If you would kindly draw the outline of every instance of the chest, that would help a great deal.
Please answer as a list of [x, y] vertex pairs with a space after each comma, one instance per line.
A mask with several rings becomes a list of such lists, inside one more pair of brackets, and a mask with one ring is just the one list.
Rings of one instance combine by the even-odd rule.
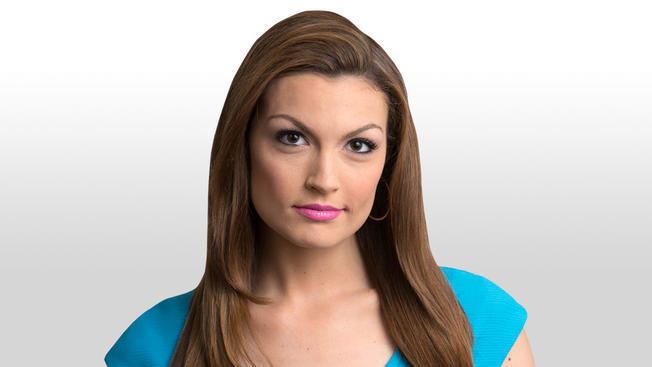
[[[394, 352], [395, 345], [387, 333], [381, 315], [377, 297], [367, 295], [362, 297], [338, 302], [331, 302], [312, 307], [299, 309], [257, 305], [250, 307], [252, 333], [255, 341], [260, 349], [274, 366], [295, 367], [311, 366], [315, 367], [336, 366], [384, 367]], [[261, 355], [255, 354], [256, 366], [269, 366]]]

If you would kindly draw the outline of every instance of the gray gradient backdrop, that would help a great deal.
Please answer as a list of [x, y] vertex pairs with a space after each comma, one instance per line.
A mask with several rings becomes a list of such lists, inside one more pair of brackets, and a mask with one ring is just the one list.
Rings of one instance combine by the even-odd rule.
[[161, 299], [190, 290], [201, 278], [205, 256], [208, 159], [218, 116], [233, 75], [253, 41], [277, 21], [304, 9], [329, 9], [348, 17], [384, 47], [403, 72], [419, 137], [427, 218], [432, 249], [440, 265], [458, 267], [483, 275], [500, 285], [529, 310], [526, 326], [538, 366], [618, 366], [647, 364], [651, 304], [648, 289], [652, 215], [652, 69], [650, 8], [641, 1], [452, 2], [423, 5], [412, 3], [293, 2], [237, 6], [205, 2], [130, 1], [107, 2], [71, 1], [23, 1], [0, 5], [0, 278], [2, 293], [0, 338], [2, 366], [101, 366], [104, 354], [130, 322]]

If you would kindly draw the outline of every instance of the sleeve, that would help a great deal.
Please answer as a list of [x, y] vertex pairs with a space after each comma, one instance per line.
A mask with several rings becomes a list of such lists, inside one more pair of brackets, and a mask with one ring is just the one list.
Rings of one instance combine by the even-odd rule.
[[157, 361], [153, 352], [154, 347], [161, 343], [161, 337], [152, 325], [157, 317], [155, 310], [149, 309], [130, 324], [113, 345], [104, 357], [104, 361], [108, 367], [142, 367], [165, 366]]
[[477, 366], [491, 366], [500, 367], [523, 329], [528, 316], [527, 310], [504, 289], [497, 284], [482, 276], [478, 276], [479, 290], [481, 298], [480, 311], [477, 315], [474, 328], [477, 338], [477, 342], [474, 347], [476, 351]]
[[172, 355], [184, 320], [187, 294], [179, 297], [170, 298], [160, 302], [143, 313], [128, 326], [104, 357], [105, 364], [109, 367], [163, 367], [167, 366]]
[[528, 315], [526, 309], [503, 288], [484, 276], [460, 269], [447, 267], [442, 267], [471, 325], [474, 336], [474, 342], [472, 348], [475, 367], [500, 367], [517, 338], [523, 329]]

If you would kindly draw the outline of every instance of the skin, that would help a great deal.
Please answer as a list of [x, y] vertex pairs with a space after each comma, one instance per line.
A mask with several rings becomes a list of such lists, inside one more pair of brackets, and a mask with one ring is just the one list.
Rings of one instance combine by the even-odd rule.
[[[371, 288], [356, 241], [355, 233], [365, 222], [370, 214], [385, 161], [388, 108], [384, 95], [366, 80], [356, 76], [341, 76], [333, 78], [311, 73], [303, 73], [277, 79], [269, 85], [263, 96], [265, 107], [251, 127], [249, 142], [252, 202], [263, 222], [258, 237], [262, 250], [259, 272], [253, 288], [255, 294], [271, 298], [273, 305], [249, 304], [254, 340], [275, 365], [290, 366], [384, 366], [396, 347], [387, 334], [381, 318], [377, 293]], [[336, 219], [326, 222], [314, 222], [297, 213], [293, 206], [310, 203], [327, 204], [344, 209]], [[273, 116], [280, 114], [289, 115], [308, 127], [314, 134], [301, 131], [289, 119]], [[350, 137], [344, 137], [349, 133], [369, 123], [377, 124], [379, 128], [370, 128]], [[278, 139], [277, 133], [283, 129], [297, 130], [298, 135], [287, 133]], [[375, 151], [359, 138], [370, 140], [377, 145]], [[259, 359], [257, 365], [265, 365]]]
[[[277, 79], [269, 85], [264, 95], [265, 107], [251, 127], [249, 142], [252, 202], [262, 221], [261, 232], [257, 235], [262, 252], [258, 278], [254, 280], [254, 294], [272, 299], [272, 305], [249, 304], [252, 331], [249, 335], [275, 366], [385, 366], [396, 346], [387, 334], [381, 318], [377, 293], [370, 286], [354, 234], [364, 223], [370, 214], [386, 155], [387, 105], [383, 94], [362, 78], [351, 76], [331, 78], [315, 74], [298, 74]], [[328, 222], [314, 222], [298, 214], [292, 206], [309, 203], [329, 204], [345, 210], [335, 219]], [[524, 329], [505, 359], [502, 367], [534, 367], [534, 361]], [[314, 134], [301, 131], [287, 119], [273, 116], [281, 114], [289, 115], [308, 127]], [[372, 128], [349, 137], [345, 135], [369, 123], [376, 123], [381, 129]], [[253, 356], [256, 366], [268, 366], [253, 347]], [[277, 136], [281, 129], [297, 130], [298, 135], [288, 134]], [[369, 139], [378, 146], [368, 154], [371, 147], [358, 138]]]
[[525, 329], [523, 329], [509, 352], [503, 363], [500, 367], [535, 367], [534, 359], [529, 341]]
[[[354, 234], [368, 218], [374, 201], [376, 189], [383, 169], [386, 152], [387, 107], [383, 94], [359, 77], [344, 76], [333, 79], [316, 74], [300, 74], [285, 77], [273, 82], [263, 95], [265, 107], [252, 129], [249, 142], [251, 162], [251, 192], [253, 205], [263, 221], [263, 228], [258, 239], [265, 250], [261, 261], [260, 282], [255, 282], [255, 291], [267, 297], [278, 298], [296, 304], [330, 298], [338, 293], [370, 288], [366, 276]], [[344, 209], [336, 219], [328, 222], [314, 222], [298, 214], [293, 206], [309, 203], [323, 203]], [[315, 136], [302, 132], [287, 134], [277, 139], [277, 133], [283, 129], [299, 130], [289, 119], [274, 116], [280, 114], [291, 116], [305, 125]], [[375, 123], [380, 128], [370, 128], [351, 138], [343, 138], [346, 134], [369, 123]], [[356, 138], [367, 138], [378, 147], [369, 153], [369, 145], [355, 143]]]

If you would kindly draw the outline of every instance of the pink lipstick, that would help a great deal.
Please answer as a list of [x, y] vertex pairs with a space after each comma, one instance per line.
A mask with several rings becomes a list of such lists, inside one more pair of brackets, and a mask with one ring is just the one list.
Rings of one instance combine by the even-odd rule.
[[307, 204], [309, 205], [294, 206], [295, 210], [300, 214], [312, 220], [317, 221], [326, 221], [331, 220], [335, 218], [340, 214], [342, 210], [332, 206], [328, 205], [312, 204]]

